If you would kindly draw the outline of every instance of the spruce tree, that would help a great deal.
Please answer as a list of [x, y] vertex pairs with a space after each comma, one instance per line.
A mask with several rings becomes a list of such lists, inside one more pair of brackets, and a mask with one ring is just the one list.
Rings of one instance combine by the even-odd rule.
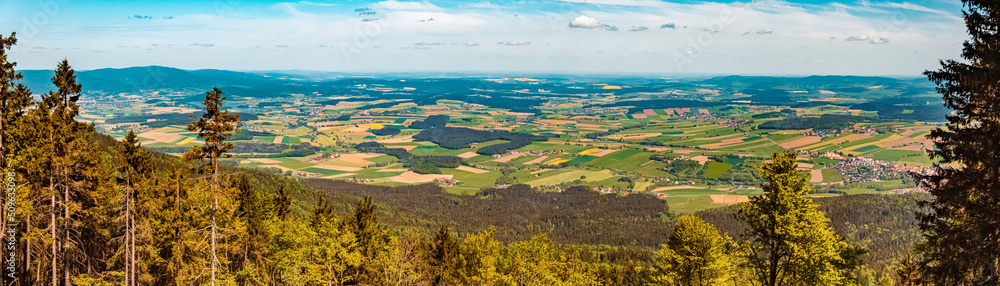
[[216, 277], [219, 261], [217, 253], [218, 229], [218, 217], [220, 209], [220, 194], [223, 190], [220, 181], [219, 159], [224, 156], [227, 150], [233, 148], [233, 144], [225, 141], [233, 137], [240, 120], [238, 114], [232, 114], [222, 108], [222, 103], [226, 98], [221, 90], [217, 87], [206, 93], [206, 98], [203, 104], [205, 110], [199, 119], [187, 126], [189, 131], [196, 131], [199, 138], [203, 139], [205, 144], [201, 146], [193, 146], [183, 157], [188, 160], [203, 159], [209, 159], [210, 181], [209, 191], [211, 196], [210, 219], [210, 260], [211, 264], [210, 285], [216, 285]]
[[62, 60], [56, 69], [52, 81], [59, 91], [44, 94], [31, 115], [34, 119], [36, 145], [33, 152], [27, 155], [38, 162], [34, 170], [46, 177], [47, 182], [42, 183], [46, 191], [44, 195], [48, 197], [49, 233], [48, 243], [52, 256], [48, 258], [51, 265], [50, 278], [53, 285], [61, 283], [69, 284], [73, 275], [81, 272], [85, 269], [86, 253], [81, 248], [80, 234], [83, 223], [78, 219], [85, 204], [91, 201], [89, 191], [96, 189], [98, 173], [95, 167], [100, 163], [92, 138], [93, 126], [74, 121], [79, 112], [79, 107], [76, 103], [80, 96], [81, 85], [77, 83], [75, 73], [66, 60]]
[[23, 76], [15, 70], [16, 62], [9, 61], [7, 52], [17, 41], [15, 33], [11, 33], [9, 37], [4, 37], [0, 34], [0, 168], [6, 169], [8, 165], [7, 160], [8, 155], [15, 151], [11, 146], [12, 141], [15, 145], [19, 140], [12, 138], [19, 132], [21, 118], [25, 113], [31, 101], [31, 96], [30, 92], [24, 84], [18, 82]]
[[1000, 1], [963, 0], [965, 24], [971, 38], [963, 43], [962, 61], [950, 60], [941, 61], [941, 70], [924, 72], [943, 96], [945, 106], [955, 111], [947, 118], [947, 127], [934, 129], [928, 137], [935, 141], [937, 149], [929, 151], [930, 156], [938, 161], [935, 175], [917, 176], [934, 198], [922, 205], [931, 211], [918, 215], [926, 240], [922, 254], [927, 264], [924, 280], [940, 285], [1000, 285], [1000, 211], [1000, 148], [996, 145], [1000, 137], [1000, 75], [1000, 29]]
[[152, 172], [152, 165], [150, 156], [140, 145], [134, 132], [130, 130], [119, 147], [118, 151], [123, 163], [120, 171], [123, 177], [124, 191], [122, 195], [124, 211], [122, 219], [125, 226], [123, 241], [123, 255], [125, 263], [125, 286], [138, 285], [139, 270], [136, 237], [139, 233], [137, 224], [144, 222], [146, 218], [139, 218], [140, 215], [137, 190]]
[[391, 235], [386, 227], [378, 221], [374, 205], [370, 197], [366, 197], [357, 203], [353, 216], [348, 218], [348, 230], [354, 234], [358, 248], [363, 257], [363, 263], [354, 269], [354, 279], [367, 280], [378, 278], [374, 275], [372, 275], [371, 262], [380, 253], [389, 251], [391, 239]]
[[433, 240], [427, 247], [427, 256], [428, 276], [431, 281], [431, 285], [449, 285], [452, 279], [450, 276], [453, 272], [454, 264], [458, 254], [458, 241], [451, 237], [450, 229], [446, 225], [442, 225], [438, 232], [435, 235]]
[[763, 196], [750, 197], [750, 201], [741, 205], [737, 217], [748, 224], [749, 228], [746, 234], [747, 244], [742, 248], [753, 275], [752, 280], [761, 285], [767, 286], [790, 285], [837, 285], [846, 284], [850, 281], [845, 272], [858, 265], [857, 257], [862, 251], [849, 245], [827, 225], [829, 220], [813, 201], [805, 196], [811, 188], [808, 184], [806, 176], [797, 171], [797, 153], [790, 152], [783, 154], [775, 153], [772, 157], [772, 163], [766, 163], [755, 169], [766, 182], [760, 186], [763, 190]]
[[[27, 154], [26, 150], [32, 141], [26, 140], [29, 130], [28, 126], [27, 109], [31, 102], [31, 91], [22, 83], [18, 82], [23, 76], [15, 70], [16, 62], [9, 61], [7, 52], [17, 43], [15, 32], [8, 37], [0, 36], [0, 171], [13, 172], [21, 177], [18, 181], [24, 181], [27, 177], [25, 165], [16, 162], [23, 162]], [[5, 223], [0, 224], [0, 233], [7, 233], [7, 221], [13, 218], [8, 218], [5, 211], [2, 216]], [[29, 247], [24, 255], [21, 260], [31, 255]], [[22, 187], [18, 194], [22, 196], [28, 190]], [[7, 206], [7, 198], [5, 194], [0, 201]], [[23, 229], [30, 227], [30, 223], [24, 223], [20, 225]], [[25, 213], [26, 208], [20, 207], [17, 212]], [[7, 277], [5, 274], [0, 280], [5, 282]], [[31, 276], [21, 274], [22, 279]], [[30, 259], [29, 263], [24, 266], [30, 266]], [[19, 269], [23, 273], [24, 269]]]

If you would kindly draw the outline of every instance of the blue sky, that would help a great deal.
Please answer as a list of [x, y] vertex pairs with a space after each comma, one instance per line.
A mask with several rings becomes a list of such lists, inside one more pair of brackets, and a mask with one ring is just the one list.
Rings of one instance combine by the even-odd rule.
[[113, 67], [160, 65], [187, 69], [356, 71], [365, 72], [397, 72], [416, 71], [568, 73], [737, 74], [796, 75], [829, 74], [876, 75], [917, 75], [924, 70], [936, 68], [938, 59], [958, 57], [965, 34], [959, 1], [927, 0], [903, 1], [746, 1], [574, 0], [552, 1], [325, 1], [321, 0], [293, 2], [236, 0], [192, 1], [47, 0], [33, 1], [0, 1], [0, 33], [18, 32], [19, 44], [11, 54], [21, 69], [50, 69], [65, 57], [79, 70]]

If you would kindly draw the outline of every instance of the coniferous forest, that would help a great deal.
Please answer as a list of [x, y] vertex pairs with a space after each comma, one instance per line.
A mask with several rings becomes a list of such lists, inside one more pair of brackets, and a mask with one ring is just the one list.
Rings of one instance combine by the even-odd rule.
[[[203, 143], [174, 156], [145, 148], [132, 130], [121, 141], [95, 131], [95, 126], [77, 121], [82, 90], [69, 59], [55, 64], [51, 91], [29, 90], [7, 52], [17, 43], [17, 35], [0, 36], [0, 162], [5, 179], [2, 282], [8, 285], [682, 285], [1000, 285], [1000, 146], [1000, 98], [998, 92], [1000, 65], [1000, 2], [964, 0], [966, 27], [971, 38], [963, 46], [962, 61], [944, 60], [939, 70], [925, 72], [952, 112], [947, 124], [929, 133], [937, 147], [928, 154], [939, 161], [935, 174], [913, 176], [930, 194], [854, 195], [815, 199], [806, 196], [813, 188], [807, 176], [798, 170], [797, 152], [779, 152], [753, 169], [764, 194], [735, 205], [680, 216], [655, 196], [604, 194], [579, 186], [556, 192], [542, 192], [524, 184], [483, 189], [474, 196], [450, 195], [434, 184], [388, 187], [319, 179], [298, 179], [224, 163], [234, 149], [242, 116], [226, 108], [227, 92], [219, 88], [205, 91], [200, 112], [185, 122]], [[414, 138], [456, 148], [496, 139], [509, 140], [482, 154], [499, 154], [545, 138], [510, 132], [487, 132], [448, 127], [446, 115], [411, 123], [425, 130]], [[359, 147], [390, 154], [428, 174], [463, 162], [459, 157], [410, 156], [406, 151], [370, 142]], [[800, 121], [788, 121], [778, 128], [799, 128]], [[838, 128], [856, 117], [830, 121]]]

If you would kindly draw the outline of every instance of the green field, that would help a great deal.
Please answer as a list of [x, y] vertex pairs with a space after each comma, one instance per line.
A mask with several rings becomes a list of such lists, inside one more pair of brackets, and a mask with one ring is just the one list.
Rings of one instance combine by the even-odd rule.
[[874, 150], [881, 148], [875, 145], [868, 145], [863, 147], [862, 147], [851, 150], [851, 151], [856, 152], [862, 153]]
[[[921, 157], [926, 158], [927, 156], [924, 152], [920, 151], [902, 150], [892, 150], [888, 149], [877, 152], [873, 154], [873, 158], [877, 160], [888, 161], [901, 161], [907, 157]], [[919, 160], [918, 158], [914, 160]]]
[[331, 170], [319, 168], [304, 168], [299, 171], [303, 171], [313, 173], [320, 173], [326, 176], [341, 174], [346, 173], [346, 172], [341, 171]]
[[722, 177], [732, 168], [732, 164], [715, 162], [716, 161], [710, 161], [706, 163], [704, 171], [704, 177], [713, 179]]
[[560, 170], [543, 172], [543, 176], [537, 179], [525, 182], [525, 183], [533, 186], [552, 185], [558, 185], [559, 183], [577, 180], [588, 181], [598, 181], [613, 177], [614, 175], [604, 172], [585, 170], [570, 170], [566, 171]]
[[598, 157], [587, 155], [583, 155], [585, 156], [580, 156], [571, 160], [567, 162], [566, 161], [567, 166], [574, 166], [578, 165], [585, 164], [597, 158]]
[[838, 170], [832, 169], [822, 169], [821, 172], [822, 172], [823, 180], [824, 183], [839, 182], [843, 181], [843, 176]]

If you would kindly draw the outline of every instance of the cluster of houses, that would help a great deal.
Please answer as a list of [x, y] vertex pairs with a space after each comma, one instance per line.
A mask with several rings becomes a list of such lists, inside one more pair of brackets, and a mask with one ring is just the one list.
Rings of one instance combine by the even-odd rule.
[[887, 179], [893, 179], [911, 173], [930, 175], [935, 173], [934, 168], [899, 165], [892, 162], [881, 161], [863, 157], [855, 157], [840, 162], [833, 167], [842, 173], [844, 178], [844, 183], [861, 182], [870, 182], [881, 181]]
[[351, 178], [344, 180], [351, 183], [364, 184], [365, 184], [373, 182], [372, 179], [365, 178], [361, 179], [354, 178]]
[[456, 186], [461, 183], [460, 181], [450, 178], [443, 177], [441, 178], [435, 178], [432, 182], [438, 183], [442, 185], [447, 187], [451, 187]]
[[294, 169], [292, 174], [295, 176], [310, 177], [318, 177], [324, 175], [320, 173], [309, 172], [296, 170], [295, 171]]
[[737, 119], [732, 119], [724, 122], [720, 122], [719, 124], [730, 128], [738, 128], [738, 127], [747, 123], [751, 120], [743, 118], [742, 118], [735, 118]]
[[121, 124], [110, 129], [110, 131], [115, 132], [125, 132], [131, 130], [137, 133], [149, 132], [151, 129], [150, 127], [141, 125], [138, 123], [127, 123], [125, 124]]
[[852, 133], [861, 134], [874, 134], [880, 131], [889, 131], [886, 127], [878, 128], [869, 126], [867, 127], [849, 127], [841, 129], [819, 130], [813, 130], [802, 133], [803, 135], [810, 136], [828, 137], [841, 135], [842, 134]]

